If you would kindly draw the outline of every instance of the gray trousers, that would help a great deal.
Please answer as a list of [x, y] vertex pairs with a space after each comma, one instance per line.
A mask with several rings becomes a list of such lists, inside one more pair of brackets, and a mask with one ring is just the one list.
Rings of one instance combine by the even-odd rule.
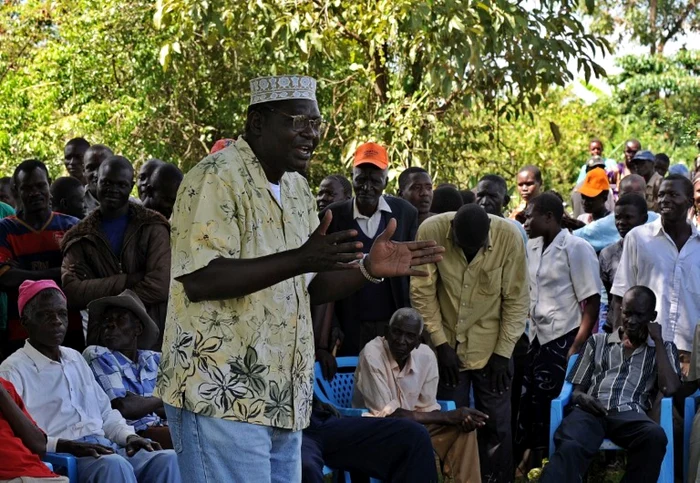
[[[457, 407], [470, 406], [470, 390], [473, 389], [475, 408], [489, 416], [485, 426], [477, 430], [482, 481], [486, 483], [510, 483], [514, 480], [511, 416], [511, 389], [499, 395], [491, 390], [489, 365], [482, 369], [460, 372], [459, 382], [456, 388], [449, 388], [441, 381], [438, 388], [438, 399], [455, 401]], [[511, 376], [512, 374], [512, 360], [511, 362]]]

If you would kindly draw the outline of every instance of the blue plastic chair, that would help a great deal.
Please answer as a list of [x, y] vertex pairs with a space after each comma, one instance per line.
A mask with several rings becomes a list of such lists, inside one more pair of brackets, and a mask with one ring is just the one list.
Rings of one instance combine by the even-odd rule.
[[41, 459], [46, 463], [51, 464], [54, 472], [63, 476], [68, 476], [70, 483], [78, 483], [78, 475], [76, 458], [70, 454], [62, 453], [45, 453]]
[[695, 416], [698, 405], [700, 401], [700, 389], [685, 399], [684, 408], [683, 431], [683, 480], [684, 482], [688, 481], [689, 459], [689, 446], [693, 420]]
[[[674, 459], [673, 436], [672, 405], [672, 399], [667, 397], [662, 399], [661, 414], [661, 426], [666, 434], [668, 440], [666, 452], [661, 468], [658, 483], [674, 483]], [[570, 403], [573, 390], [573, 385], [567, 381], [565, 381], [560, 394], [551, 404], [550, 421], [550, 431], [549, 454], [550, 460], [555, 451], [554, 438], [554, 434], [564, 418], [564, 408]], [[601, 445], [600, 450], [606, 451], [611, 450], [624, 450], [606, 438]], [[568, 360], [567, 376], [571, 371], [579, 355], [574, 355]]]
[[[335, 407], [342, 416], [360, 417], [369, 410], [365, 409], [352, 408], [352, 399], [354, 387], [354, 374], [358, 361], [358, 357], [337, 357], [336, 359], [338, 370], [332, 381], [326, 381], [323, 376], [321, 365], [317, 361], [315, 364], [314, 393], [319, 400]], [[455, 410], [456, 406], [454, 401], [438, 401], [441, 407], [441, 411]], [[324, 475], [333, 474], [334, 470], [324, 466]], [[345, 481], [350, 483], [350, 476], [348, 472], [345, 473]], [[379, 483], [378, 479], [370, 478], [371, 483]]]

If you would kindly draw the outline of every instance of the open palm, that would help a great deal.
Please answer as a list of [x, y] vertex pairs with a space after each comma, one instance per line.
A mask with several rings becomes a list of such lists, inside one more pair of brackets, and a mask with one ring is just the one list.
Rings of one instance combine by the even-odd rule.
[[398, 242], [391, 240], [397, 226], [396, 220], [392, 218], [389, 222], [386, 229], [379, 235], [373, 244], [369, 254], [367, 268], [372, 276], [379, 278], [402, 276], [425, 276], [426, 273], [412, 268], [417, 266], [441, 261], [444, 247], [438, 246], [435, 241]]

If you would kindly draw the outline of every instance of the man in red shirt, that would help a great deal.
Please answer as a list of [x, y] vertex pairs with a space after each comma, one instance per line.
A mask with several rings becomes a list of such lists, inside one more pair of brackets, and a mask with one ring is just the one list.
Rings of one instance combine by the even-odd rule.
[[47, 439], [45, 434], [37, 426], [26, 410], [22, 400], [15, 390], [14, 386], [7, 380], [0, 378], [0, 448], [2, 448], [2, 459], [0, 465], [0, 482], [14, 482], [31, 483], [35, 482], [48, 483], [68, 483], [68, 479], [54, 474], [38, 457], [45, 452]]

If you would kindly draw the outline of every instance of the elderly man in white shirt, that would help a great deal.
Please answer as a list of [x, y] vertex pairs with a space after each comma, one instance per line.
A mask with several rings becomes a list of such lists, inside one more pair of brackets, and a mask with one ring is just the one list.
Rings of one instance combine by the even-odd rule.
[[652, 223], [632, 229], [626, 237], [621, 258], [611, 291], [614, 297], [620, 298], [633, 286], [640, 285], [649, 287], [656, 295], [657, 322], [662, 326], [664, 340], [674, 342], [677, 346], [684, 376], [688, 375], [689, 366], [695, 328], [700, 317], [700, 237], [696, 228], [687, 221], [687, 213], [693, 202], [693, 185], [689, 179], [681, 175], [670, 175], [661, 183], [658, 194], [658, 205], [661, 218]]
[[136, 435], [133, 427], [129, 426], [118, 411], [112, 409], [108, 398], [96, 381], [91, 370], [79, 352], [62, 346], [68, 322], [65, 295], [52, 280], [25, 281], [19, 288], [18, 304], [21, 320], [30, 335], [24, 347], [13, 354], [0, 365], [0, 376], [10, 381], [25, 402], [28, 411], [47, 436], [47, 451], [69, 453], [77, 457], [79, 482], [120, 483], [145, 482], [180, 483], [180, 476], [175, 453], [171, 450], [161, 451], [158, 444]]
[[[558, 395], [564, 382], [568, 357], [581, 349], [591, 333], [598, 316], [602, 287], [597, 256], [589, 243], [573, 235], [561, 226], [564, 210], [560, 199], [553, 194], [545, 193], [530, 201], [525, 212], [525, 228], [530, 238], [527, 250], [530, 293], [530, 346], [516, 433], [516, 455], [521, 452], [532, 455], [529, 463], [539, 466], [539, 459], [546, 454], [549, 431], [549, 409], [551, 401]], [[530, 465], [525, 461], [521, 467]]]

